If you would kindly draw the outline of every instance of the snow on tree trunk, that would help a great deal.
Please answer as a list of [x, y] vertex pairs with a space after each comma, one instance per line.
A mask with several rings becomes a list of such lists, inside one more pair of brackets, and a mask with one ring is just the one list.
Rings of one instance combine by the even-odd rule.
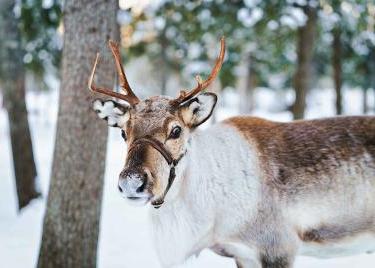
[[[98, 120], [90, 107], [94, 96], [87, 88], [88, 79], [95, 57], [96, 52], [107, 49], [107, 40], [117, 36], [116, 14], [118, 7], [118, 1], [114, 0], [104, 1], [100, 0], [80, 1], [66, 0], [64, 6], [64, 41], [62, 71], [62, 79], [54, 157], [47, 207], [44, 220], [43, 233], [38, 263], [38, 267], [51, 267], [55, 268], [64, 267], [96, 267], [97, 251], [106, 149], [107, 129], [105, 122]], [[97, 73], [97, 80], [100, 85], [109, 87], [113, 86], [115, 68], [114, 63], [108, 60], [99, 62]]]
[[33, 147], [29, 128], [28, 117], [25, 99], [25, 71], [23, 65], [23, 52], [21, 48], [21, 39], [18, 27], [18, 21], [13, 11], [14, 9], [15, 1], [11, 0], [1, 1], [0, 8], [1, 21], [0, 23], [3, 30], [0, 34], [0, 40], [2, 40], [0, 47], [0, 55], [1, 65], [0, 76], [1, 80], [0, 85], [3, 91], [4, 99], [4, 103], [8, 113], [10, 135], [14, 168], [14, 172], [18, 199], [18, 208], [21, 209], [26, 206], [32, 200], [40, 195], [35, 186], [35, 181], [37, 174], [33, 153]]
[[294, 119], [300, 119], [304, 117], [305, 108], [306, 104], [306, 97], [310, 82], [311, 78], [311, 70], [310, 70], [313, 54], [316, 31], [317, 12], [316, 8], [308, 6], [304, 6], [304, 11], [307, 17], [306, 25], [298, 28], [297, 37], [297, 67], [296, 71], [294, 75], [294, 87], [296, 96], [294, 104], [292, 110]]

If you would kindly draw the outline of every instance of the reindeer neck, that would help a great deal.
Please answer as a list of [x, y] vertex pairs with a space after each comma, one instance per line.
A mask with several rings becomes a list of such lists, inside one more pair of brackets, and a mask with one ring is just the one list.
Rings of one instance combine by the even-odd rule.
[[[154, 237], [159, 257], [166, 266], [177, 263], [211, 245], [215, 239], [214, 226], [227, 211], [224, 210], [240, 207], [241, 200], [250, 200], [249, 196], [256, 196], [252, 190], [252, 181], [249, 174], [244, 174], [244, 164], [250, 170], [254, 155], [247, 142], [243, 140], [235, 129], [224, 124], [217, 124], [205, 130], [198, 131], [192, 135], [186, 156], [184, 158], [185, 170], [177, 170], [178, 174], [168, 196], [160, 209], [156, 210], [152, 208], [151, 215]], [[244, 185], [250, 189], [244, 193], [243, 189]]]

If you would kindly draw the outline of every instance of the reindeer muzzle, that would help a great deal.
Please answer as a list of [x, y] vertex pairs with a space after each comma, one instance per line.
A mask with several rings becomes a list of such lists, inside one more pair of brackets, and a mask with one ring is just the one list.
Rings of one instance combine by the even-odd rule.
[[162, 195], [162, 196], [155, 200], [150, 203], [157, 209], [161, 207], [164, 202], [165, 197], [172, 185], [174, 181], [176, 176], [175, 172], [175, 168], [178, 164], [179, 162], [186, 153], [186, 150], [179, 158], [175, 159], [174, 159], [170, 152], [165, 148], [164, 144], [157, 140], [149, 136], [144, 137], [134, 140], [129, 149], [129, 153], [134, 150], [138, 147], [144, 144], [150, 145], [151, 146], [159, 152], [164, 158], [168, 164], [170, 168], [170, 169], [167, 186]]

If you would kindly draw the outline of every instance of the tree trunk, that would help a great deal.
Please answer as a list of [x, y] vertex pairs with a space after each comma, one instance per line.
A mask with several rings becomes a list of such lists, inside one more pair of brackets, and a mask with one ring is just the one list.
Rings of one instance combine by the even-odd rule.
[[342, 104], [342, 70], [341, 59], [342, 55], [341, 50], [342, 52], [341, 37], [341, 33], [340, 29], [337, 28], [333, 30], [332, 56], [332, 62], [333, 72], [334, 84], [336, 96], [336, 100], [335, 104], [336, 108], [336, 113], [337, 115], [341, 115], [343, 111]]
[[255, 105], [254, 97], [255, 79], [253, 64], [252, 58], [250, 52], [244, 63], [244, 66], [246, 69], [245, 77], [241, 77], [241, 82], [239, 86], [240, 92], [240, 113], [245, 114], [249, 113], [254, 109]]
[[0, 72], [1, 80], [4, 96], [4, 103], [8, 113], [10, 134], [14, 167], [14, 171], [18, 200], [18, 208], [21, 209], [26, 206], [32, 200], [40, 195], [35, 186], [35, 181], [37, 174], [33, 153], [32, 142], [29, 128], [28, 117], [25, 99], [25, 71], [23, 67], [23, 52], [21, 48], [21, 38], [17, 24], [18, 22], [13, 11], [15, 3], [15, 1], [6, 0], [8, 1], [2, 1], [0, 7], [1, 23], [4, 30], [0, 35], [0, 39], [4, 41], [0, 45], [1, 53], [0, 51], [1, 68]]
[[363, 90], [363, 94], [362, 103], [363, 111], [362, 109], [363, 114], [367, 114], [368, 112], [368, 89], [369, 88], [365, 87], [361, 90]]
[[166, 52], [168, 43], [166, 42], [168, 42], [165, 36], [165, 30], [163, 30], [163, 34], [161, 40], [161, 82], [161, 95], [167, 95], [167, 91], [168, 73], [167, 75], [168, 69], [168, 61]]
[[[218, 96], [220, 96], [223, 92], [222, 85], [219, 79], [217, 79], [213, 81], [210, 91], [214, 93]], [[218, 109], [217, 108], [213, 110], [211, 118], [211, 124], [215, 124], [218, 121], [217, 114]], [[220, 101], [218, 100], [217, 106], [216, 107], [220, 105]]]
[[304, 117], [305, 108], [306, 104], [306, 98], [307, 92], [309, 88], [311, 80], [311, 65], [313, 54], [316, 31], [317, 11], [315, 7], [305, 6], [304, 11], [307, 17], [306, 24], [298, 29], [297, 36], [297, 55], [298, 59], [296, 71], [294, 75], [295, 101], [292, 110], [294, 119], [300, 119]]
[[[98, 120], [90, 107], [94, 96], [87, 88], [87, 83], [93, 64], [96, 52], [107, 49], [107, 40], [117, 36], [116, 13], [118, 9], [118, 1], [114, 0], [104, 1], [100, 0], [80, 1], [66, 0], [64, 8], [64, 41], [62, 71], [62, 79], [54, 157], [51, 180], [43, 229], [42, 241], [39, 256], [38, 267], [72, 267], [89, 268], [96, 267], [97, 249], [105, 163], [107, 132], [106, 124], [102, 120]], [[109, 87], [113, 86], [115, 65], [112, 61], [100, 61], [97, 72], [97, 80], [100, 85]]]
[[[368, 64], [370, 66], [368, 67], [369, 73], [369, 78], [368, 76], [369, 82], [369, 87], [372, 88], [373, 91], [375, 91], [375, 52], [373, 48], [370, 52]], [[372, 105], [373, 110], [375, 111], [375, 98], [373, 98]], [[375, 97], [375, 92], [374, 95], [373, 93], [374, 97]]]
[[371, 86], [374, 81], [373, 74], [373, 68], [375, 67], [372, 61], [372, 52], [368, 55], [367, 60], [368, 61], [363, 62], [364, 76], [364, 81], [362, 86], [363, 92], [363, 113], [366, 114], [368, 113], [368, 90]]

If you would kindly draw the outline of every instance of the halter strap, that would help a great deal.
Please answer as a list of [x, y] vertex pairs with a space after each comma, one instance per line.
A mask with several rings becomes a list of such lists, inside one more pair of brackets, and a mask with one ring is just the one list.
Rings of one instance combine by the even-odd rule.
[[132, 151], [138, 146], [142, 144], [147, 144], [151, 146], [159, 152], [164, 158], [170, 167], [170, 169], [167, 186], [162, 196], [156, 200], [152, 201], [152, 205], [156, 208], [160, 208], [161, 206], [164, 202], [165, 197], [172, 185], [176, 176], [175, 171], [175, 167], [176, 167], [178, 163], [185, 154], [184, 152], [178, 159], [174, 159], [170, 152], [165, 148], [164, 144], [157, 140], [149, 136], [145, 136], [137, 139], [132, 143], [129, 149], [128, 154]]
[[139, 138], [134, 141], [133, 142], [130, 147], [129, 149], [129, 153], [133, 150], [138, 146], [144, 143], [146, 143], [150, 145], [162, 154], [166, 161], [167, 161], [168, 165], [171, 165], [173, 161], [173, 158], [170, 152], [165, 148], [164, 144], [157, 140], [151, 137], [146, 136], [146, 137]]

